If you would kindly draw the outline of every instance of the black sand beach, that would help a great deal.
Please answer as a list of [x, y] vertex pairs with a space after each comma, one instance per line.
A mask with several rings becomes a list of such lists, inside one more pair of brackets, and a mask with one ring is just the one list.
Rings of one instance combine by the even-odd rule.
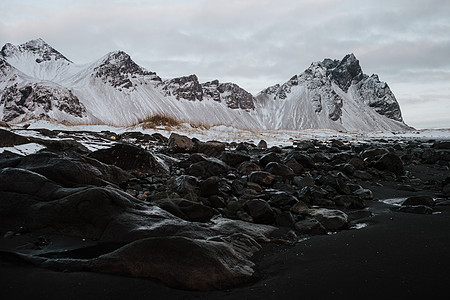
[[[318, 235], [298, 233], [292, 244], [276, 242], [280, 238], [285, 239], [292, 227], [280, 227], [269, 237], [273, 242], [260, 242], [262, 248], [249, 259], [255, 263], [253, 275], [244, 283], [220, 290], [204, 291], [193, 291], [171, 288], [154, 279], [103, 274], [101, 269], [91, 272], [76, 268], [76, 264], [65, 264], [73, 269], [60, 268], [57, 272], [46, 263], [47, 268], [37, 267], [14, 254], [25, 245], [37, 240], [42, 232], [38, 230], [12, 235], [4, 230], [0, 246], [0, 291], [2, 299], [260, 299], [353, 299], [362, 298], [377, 299], [381, 298], [394, 299], [416, 297], [436, 298], [446, 294], [450, 277], [450, 218], [449, 201], [442, 186], [448, 183], [448, 162], [422, 164], [419, 160], [405, 164], [401, 174], [365, 168], [375, 176], [369, 180], [354, 177], [350, 183], [372, 191], [373, 198], [365, 201], [365, 208], [338, 207], [351, 218], [348, 227]], [[73, 247], [76, 251], [69, 258], [92, 258], [119, 248], [123, 245], [83, 239], [76, 235], [64, 237], [57, 217], [49, 217], [56, 222], [48, 237], [49, 241], [43, 241], [44, 251]], [[399, 211], [399, 205], [384, 203], [385, 199], [404, 199], [417, 195], [433, 197], [433, 207], [417, 206], [406, 207], [409, 212]], [[74, 188], [61, 188], [44, 178], [22, 170], [21, 176], [33, 176], [56, 189], [52, 196], [67, 193]], [[317, 163], [310, 166], [310, 171], [320, 174], [316, 179], [317, 184], [322, 182], [323, 176], [330, 176], [325, 165]], [[135, 199], [127, 194], [110, 194], [119, 199]], [[10, 186], [3, 185], [3, 196], [11, 197]], [[4, 154], [2, 164], [11, 164], [10, 154]], [[26, 192], [36, 183], [24, 181]], [[15, 170], [5, 167], [2, 172], [7, 175]], [[324, 148], [331, 155], [338, 158], [340, 154]], [[92, 206], [91, 210], [102, 217], [101, 211]], [[113, 206], [101, 206], [115, 214]], [[200, 226], [198, 222], [189, 222], [185, 226]], [[82, 191], [90, 190], [90, 186], [74, 189]], [[435, 150], [442, 157], [446, 150]], [[88, 227], [84, 234], [89, 234], [93, 228]], [[8, 223], [4, 223], [2, 229], [11, 227]], [[134, 231], [131, 226], [125, 237]], [[79, 181], [87, 177], [72, 177]], [[21, 198], [20, 193], [10, 199]], [[49, 155], [41, 152], [37, 157]], [[9, 209], [6, 201], [3, 210]], [[192, 153], [190, 159], [199, 157]], [[255, 149], [256, 153], [268, 152]], [[128, 213], [127, 218], [137, 217]], [[33, 255], [40, 255], [35, 248]], [[342, 144], [342, 149], [351, 149]], [[339, 168], [338, 163], [334, 162], [335, 168]], [[65, 204], [58, 199], [58, 205]], [[19, 208], [27, 211], [24, 205]], [[190, 260], [188, 255], [182, 259]], [[309, 207], [315, 207], [312, 201]], [[71, 196], [72, 201], [79, 201]], [[183, 256], [183, 248], [179, 253]]]

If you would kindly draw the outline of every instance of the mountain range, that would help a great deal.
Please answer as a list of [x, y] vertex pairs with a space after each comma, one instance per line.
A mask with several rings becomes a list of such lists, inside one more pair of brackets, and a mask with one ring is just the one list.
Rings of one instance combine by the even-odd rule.
[[210, 125], [224, 125], [253, 130], [284, 129], [330, 129], [346, 131], [403, 130], [410, 128], [403, 121], [399, 105], [389, 86], [375, 75], [369, 76], [363, 73], [358, 60], [353, 54], [348, 54], [341, 60], [326, 59], [314, 63], [302, 73], [295, 75], [284, 83], [271, 86], [254, 95], [233, 83], [224, 83], [217, 80], [200, 83], [196, 75], [167, 79], [163, 79], [155, 73], [136, 64], [127, 53], [120, 51], [111, 52], [93, 63], [85, 64], [75, 64], [40, 38], [20, 45], [5, 44], [0, 51], [0, 119], [13, 124], [35, 119], [41, 119], [71, 124], [106, 124], [118, 126], [127, 126], [136, 124], [156, 115], [169, 116], [181, 122]]

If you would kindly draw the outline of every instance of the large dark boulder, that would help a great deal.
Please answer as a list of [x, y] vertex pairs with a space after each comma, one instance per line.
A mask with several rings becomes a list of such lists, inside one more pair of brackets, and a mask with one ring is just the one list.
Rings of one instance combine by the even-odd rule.
[[379, 170], [384, 171], [390, 171], [399, 176], [403, 175], [404, 173], [404, 168], [402, 160], [395, 154], [390, 152], [383, 155], [374, 163], [374, 167]]
[[194, 146], [192, 150], [192, 151], [205, 154], [206, 155], [210, 157], [219, 157], [225, 150], [225, 143], [217, 141], [212, 141], [202, 142], [195, 139], [194, 140]]
[[247, 212], [253, 219], [255, 223], [266, 224], [273, 224], [275, 220], [275, 214], [271, 207], [270, 206], [266, 201], [259, 199], [252, 199], [245, 202], [244, 207], [244, 208]]
[[90, 157], [94, 158], [104, 163], [114, 165], [125, 170], [144, 172], [154, 174], [164, 174], [168, 173], [168, 168], [157, 160], [153, 154], [140, 147], [127, 144], [119, 143], [110, 148], [98, 150], [90, 154]]
[[169, 138], [168, 143], [168, 148], [170, 152], [175, 153], [188, 153], [193, 151], [194, 147], [195, 146], [193, 142], [189, 137], [175, 133], [172, 133]]
[[90, 185], [103, 186], [111, 184], [117, 185], [131, 177], [129, 173], [115, 166], [102, 163], [95, 159], [87, 157], [74, 153], [57, 153], [43, 151], [23, 157], [13, 157], [8, 160], [1, 160], [0, 167], [11, 167], [29, 170], [40, 174], [64, 186], [70, 187], [84, 185]]
[[0, 147], [8, 147], [29, 143], [31, 142], [31, 139], [14, 133], [10, 131], [2, 129], [0, 129]]
[[186, 174], [193, 176], [200, 177], [203, 179], [213, 176], [217, 176], [225, 174], [230, 168], [222, 161], [216, 158], [208, 158], [203, 161], [198, 162], [191, 165], [186, 169]]
[[[79, 244], [71, 245], [72, 251], [63, 251], [67, 245], [58, 248], [58, 243], [43, 243], [37, 248], [11, 247], [2, 245], [2, 250], [14, 252], [15, 258], [42, 267], [62, 271], [89, 271], [138, 277], [152, 278], [174, 288], [197, 290], [219, 289], [246, 282], [253, 274], [253, 264], [248, 258], [261, 248], [258, 241], [267, 241], [267, 235], [275, 229], [269, 226], [253, 224], [217, 217], [210, 219], [213, 209], [182, 199], [167, 200], [174, 212], [190, 220], [209, 220], [208, 224], [187, 221], [152, 204], [141, 201], [120, 190], [109, 187], [86, 186], [74, 188], [65, 188], [40, 174], [28, 170], [15, 168], [3, 168], [0, 172], [0, 232], [13, 232], [10, 243], [14, 244], [16, 237], [13, 233], [21, 233], [19, 246], [23, 243], [33, 245], [35, 237], [45, 234], [56, 240], [69, 238], [80, 241], [84, 239], [98, 245], [102, 251], [95, 251], [86, 259], [77, 259], [76, 250], [82, 250], [86, 246]], [[114, 248], [104, 247], [115, 244]], [[75, 253], [75, 257], [71, 257], [71, 253]]]

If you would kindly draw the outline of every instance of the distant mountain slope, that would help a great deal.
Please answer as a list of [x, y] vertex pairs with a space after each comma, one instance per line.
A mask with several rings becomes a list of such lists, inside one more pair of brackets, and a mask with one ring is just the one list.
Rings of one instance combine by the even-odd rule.
[[403, 123], [399, 105], [386, 83], [379, 81], [376, 75], [368, 76], [363, 73], [357, 60], [352, 53], [340, 61], [328, 59], [313, 64], [301, 74], [294, 76], [284, 84], [270, 87], [253, 96], [234, 83], [221, 83], [216, 80], [200, 84], [196, 75], [192, 75], [170, 79], [161, 79], [157, 74], [139, 66], [125, 52], [115, 51], [90, 64], [76, 65], [40, 38], [17, 46], [7, 43], [0, 52], [0, 119], [9, 122], [20, 122], [31, 119], [46, 119], [74, 124], [95, 124], [102, 123], [121, 126], [134, 124], [156, 114], [171, 116], [181, 121], [211, 125], [220, 124], [249, 129], [289, 129], [322, 128], [341, 130], [399, 130], [409, 128]]

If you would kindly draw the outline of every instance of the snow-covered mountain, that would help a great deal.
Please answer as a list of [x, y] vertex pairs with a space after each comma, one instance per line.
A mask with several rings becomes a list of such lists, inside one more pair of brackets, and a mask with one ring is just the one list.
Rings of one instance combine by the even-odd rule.
[[399, 105], [386, 83], [380, 81], [376, 75], [368, 76], [363, 73], [357, 60], [352, 53], [340, 61], [327, 59], [314, 63], [302, 73], [294, 76], [284, 84], [271, 86], [254, 96], [233, 83], [222, 83], [217, 80], [200, 84], [196, 75], [192, 75], [170, 79], [162, 79], [156, 74], [137, 65], [128, 54], [121, 51], [112, 52], [90, 64], [81, 65], [75, 64], [42, 40], [38, 39], [17, 46], [7, 43], [0, 52], [0, 120], [15, 123], [31, 119], [47, 119], [72, 124], [107, 124], [121, 126], [132, 125], [155, 115], [166, 115], [187, 123], [213, 125], [220, 124], [249, 129], [290, 129], [323, 128], [347, 131], [362, 130], [399, 130], [409, 128], [402, 120]]

